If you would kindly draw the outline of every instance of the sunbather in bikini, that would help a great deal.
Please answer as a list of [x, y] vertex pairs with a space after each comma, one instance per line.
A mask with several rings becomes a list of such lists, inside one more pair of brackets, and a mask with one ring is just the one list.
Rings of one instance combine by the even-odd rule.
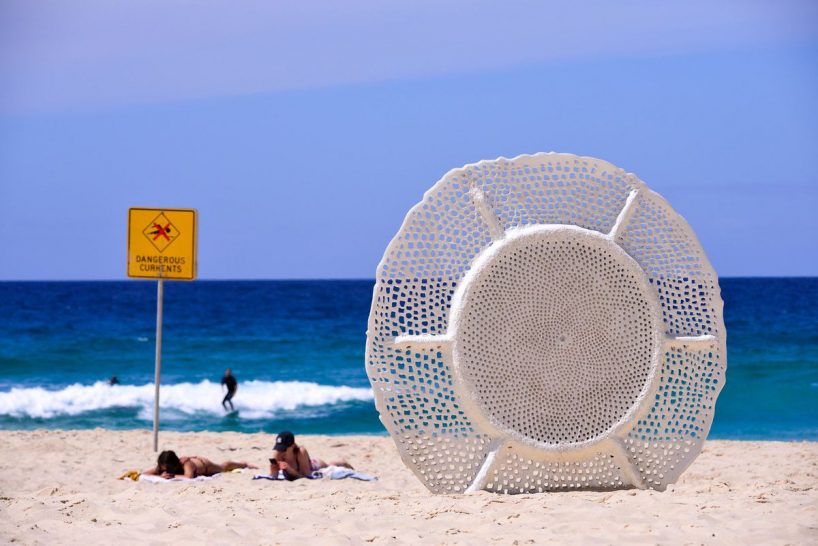
[[157, 466], [144, 471], [143, 474], [152, 475], [158, 475], [169, 480], [176, 477], [194, 478], [200, 476], [208, 476], [241, 468], [258, 468], [245, 462], [227, 461], [221, 464], [215, 463], [204, 457], [198, 456], [188, 456], [178, 457], [174, 451], [164, 451], [158, 456]]
[[294, 435], [287, 430], [278, 434], [274, 448], [274, 458], [270, 458], [270, 474], [274, 475], [278, 474], [279, 470], [283, 470], [286, 477], [292, 480], [308, 476], [313, 472], [328, 466], [341, 466], [352, 469], [353, 467], [347, 462], [342, 460], [327, 462], [320, 459], [311, 458], [306, 448], [297, 445], [294, 440]]

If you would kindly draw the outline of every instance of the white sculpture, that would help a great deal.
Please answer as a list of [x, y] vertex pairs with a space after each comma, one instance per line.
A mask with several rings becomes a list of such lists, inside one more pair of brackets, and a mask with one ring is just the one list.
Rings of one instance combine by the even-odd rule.
[[688, 224], [638, 178], [602, 160], [557, 152], [475, 163], [447, 173], [408, 214], [379, 264], [368, 328], [367, 369], [383, 424], [392, 436], [404, 461], [431, 491], [445, 493], [484, 490], [509, 493], [588, 488], [601, 489], [631, 487], [661, 489], [674, 482], [699, 453], [712, 423], [716, 399], [724, 383], [726, 363], [725, 333], [718, 279]]

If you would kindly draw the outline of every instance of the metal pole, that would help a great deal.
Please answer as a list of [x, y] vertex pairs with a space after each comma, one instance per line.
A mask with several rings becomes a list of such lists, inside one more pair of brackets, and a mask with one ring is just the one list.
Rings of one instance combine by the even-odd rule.
[[155, 396], [153, 426], [153, 445], [154, 453], [158, 451], [159, 402], [161, 362], [162, 330], [163, 304], [163, 280], [160, 276], [157, 286], [157, 309], [156, 332], [155, 367]]

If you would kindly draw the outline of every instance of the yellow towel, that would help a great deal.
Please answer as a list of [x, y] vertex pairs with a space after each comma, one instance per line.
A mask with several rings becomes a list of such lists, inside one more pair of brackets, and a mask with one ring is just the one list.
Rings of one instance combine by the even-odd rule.
[[127, 478], [132, 480], [133, 481], [137, 481], [139, 478], [141, 474], [139, 471], [135, 470], [130, 470], [132, 471], [127, 471], [121, 475], [118, 479], [123, 480]]

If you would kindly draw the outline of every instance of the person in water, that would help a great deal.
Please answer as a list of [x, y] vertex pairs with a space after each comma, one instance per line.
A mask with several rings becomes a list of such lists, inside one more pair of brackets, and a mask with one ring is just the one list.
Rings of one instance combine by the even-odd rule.
[[115, 385], [119, 385], [120, 383], [117, 376], [116, 375], [112, 375], [110, 379], [108, 380], [108, 384], [112, 386]]
[[320, 459], [311, 458], [306, 448], [299, 446], [295, 443], [293, 432], [283, 431], [277, 435], [274, 450], [274, 457], [270, 459], [270, 475], [276, 475], [281, 469], [287, 478], [293, 480], [307, 476], [320, 469], [329, 466], [340, 466], [352, 469], [353, 467], [347, 462], [343, 460], [327, 462]]
[[143, 474], [160, 476], [167, 479], [171, 479], [176, 477], [193, 478], [200, 476], [207, 476], [242, 468], [258, 468], [245, 462], [227, 461], [221, 464], [217, 464], [204, 457], [198, 456], [187, 456], [179, 457], [170, 449], [159, 454], [156, 467], [145, 470]]
[[227, 404], [230, 403], [230, 411], [234, 411], [234, 407], [231, 400], [237, 391], [237, 381], [231, 372], [231, 368], [227, 368], [221, 381], [221, 385], [226, 386], [227, 392], [222, 402], [223, 407], [227, 412]]

